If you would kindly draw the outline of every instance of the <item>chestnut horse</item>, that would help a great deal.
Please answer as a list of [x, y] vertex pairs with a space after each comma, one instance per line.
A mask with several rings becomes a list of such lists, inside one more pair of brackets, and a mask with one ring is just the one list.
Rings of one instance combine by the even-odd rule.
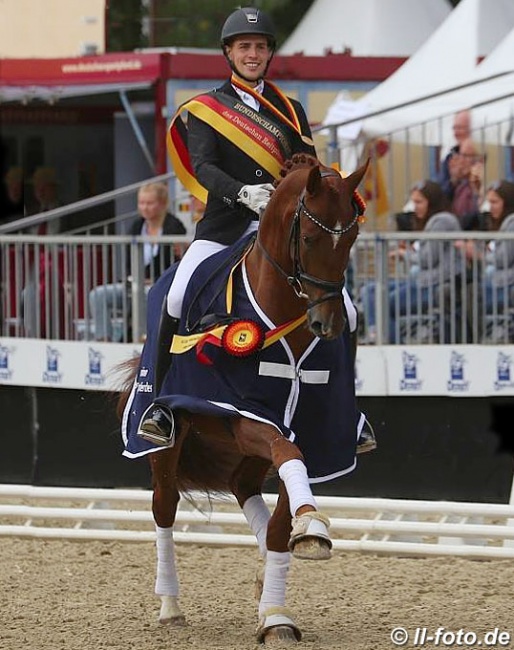
[[[181, 327], [183, 341], [191, 335], [196, 347], [185, 354], [173, 354], [173, 363], [157, 401], [173, 407], [178, 425], [174, 447], [145, 449], [140, 453], [124, 452], [130, 457], [149, 452], [153, 486], [153, 511], [157, 535], [157, 565], [156, 594], [161, 597], [160, 623], [180, 625], [186, 622], [178, 604], [178, 584], [174, 555], [173, 528], [181, 491], [233, 492], [257, 538], [261, 554], [266, 560], [260, 597], [257, 636], [260, 642], [301, 640], [301, 633], [285, 603], [286, 577], [291, 555], [305, 559], [329, 559], [331, 546], [328, 520], [318, 509], [309, 483], [332, 478], [353, 470], [359, 418], [355, 404], [353, 359], [342, 292], [351, 248], [357, 236], [364, 205], [356, 190], [366, 170], [366, 164], [346, 178], [309, 155], [295, 155], [285, 166], [260, 223], [256, 239], [252, 239], [227, 283], [238, 273], [256, 311], [261, 314], [260, 326], [251, 320], [235, 320], [235, 330], [226, 338], [231, 324], [222, 326], [224, 337], [209, 336], [204, 327], [195, 335], [185, 301]], [[149, 295], [147, 340], [131, 390], [122, 395], [124, 440], [129, 441], [152, 398], [151, 367], [155, 343], [155, 319], [171, 281], [162, 275]], [[281, 405], [279, 422], [266, 412], [267, 401], [286, 384], [300, 391], [329, 391], [326, 405], [307, 392], [307, 406], [301, 406], [297, 393], [289, 387], [285, 400], [290, 411], [299, 410], [302, 422], [313, 412], [314, 424], [294, 442], [299, 424]], [[335, 442], [334, 453], [323, 437], [325, 412], [337, 412], [336, 432], [343, 428], [340, 420], [348, 419], [347, 434]], [[271, 515], [262, 497], [262, 484], [271, 469], [279, 473], [278, 502]], [[307, 455], [310, 439], [318, 454], [329, 456], [331, 465], [311, 475]], [[315, 347], [325, 351], [323, 359], [332, 370], [309, 369], [305, 364]], [[230, 380], [230, 368], [241, 368], [246, 362], [254, 376], [248, 385], [238, 376]], [[185, 386], [176, 387], [195, 371], [180, 365], [188, 353], [201, 372]], [[241, 403], [219, 398], [220, 384], [230, 384]], [[273, 348], [285, 354], [286, 363], [275, 363], [263, 355]], [[272, 387], [253, 390], [256, 376], [267, 374]], [[216, 274], [223, 263], [211, 257], [208, 275]], [[216, 367], [222, 357], [229, 362], [216, 376]], [[192, 389], [200, 409], [184, 393]], [[215, 361], [206, 358], [208, 349], [216, 353]], [[221, 330], [219, 318], [210, 332]], [[340, 389], [332, 379], [343, 377]]]

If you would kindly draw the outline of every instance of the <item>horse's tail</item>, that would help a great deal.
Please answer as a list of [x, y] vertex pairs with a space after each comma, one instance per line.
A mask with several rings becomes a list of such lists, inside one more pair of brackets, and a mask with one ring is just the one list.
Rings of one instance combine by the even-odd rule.
[[[211, 431], [216, 422], [224, 431], [228, 425], [221, 419], [203, 417], [182, 412], [180, 415], [181, 429], [180, 435], [186, 435], [180, 455], [176, 478], [178, 488], [182, 493], [194, 490], [208, 493], [215, 492], [230, 492], [230, 480], [234, 471], [241, 459], [239, 452], [235, 451], [234, 446], [225, 435], [203, 435], [198, 432], [206, 428]], [[117, 373], [120, 378], [119, 392], [116, 404], [116, 415], [121, 420], [133, 386], [139, 367], [140, 357], [134, 357], [120, 363], [117, 367]]]
[[140, 360], [140, 356], [135, 356], [122, 362], [116, 367], [116, 371], [120, 378], [119, 394], [116, 404], [116, 413], [119, 419], [122, 420], [123, 413], [129, 398], [138, 369]]
[[[184, 423], [189, 420], [188, 425], [181, 428], [180, 435], [185, 435], [178, 464], [176, 478], [179, 491], [185, 493], [193, 491], [198, 491], [206, 493], [226, 493], [231, 492], [230, 482], [233, 475], [242, 458], [231, 440], [224, 436], [215, 435], [211, 424], [206, 424], [207, 429], [204, 429], [203, 423], [195, 418], [192, 422], [188, 415], [184, 414], [180, 419]], [[205, 435], [205, 431], [209, 431], [209, 435]]]

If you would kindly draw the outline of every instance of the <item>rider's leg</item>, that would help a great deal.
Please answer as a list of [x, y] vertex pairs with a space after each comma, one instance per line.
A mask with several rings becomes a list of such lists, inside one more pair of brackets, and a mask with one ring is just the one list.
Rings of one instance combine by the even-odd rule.
[[[353, 365], [355, 365], [356, 359], [358, 340], [358, 313], [347, 291], [343, 287], [343, 294], [344, 302], [350, 334], [350, 339]], [[377, 443], [372, 425], [364, 415], [360, 433], [357, 442], [357, 454], [365, 453], [373, 450], [377, 447]]]
[[[221, 243], [204, 240], [196, 240], [189, 247], [178, 266], [172, 283], [162, 307], [156, 345], [156, 357], [154, 363], [154, 398], [158, 398], [165, 378], [171, 366], [173, 355], [169, 352], [173, 336], [177, 333], [181, 314], [183, 298], [189, 280], [194, 271], [201, 262], [226, 247]], [[175, 427], [173, 413], [167, 406], [157, 403], [150, 406], [143, 415], [137, 435], [155, 444], [169, 446], [174, 443], [174, 431]]]

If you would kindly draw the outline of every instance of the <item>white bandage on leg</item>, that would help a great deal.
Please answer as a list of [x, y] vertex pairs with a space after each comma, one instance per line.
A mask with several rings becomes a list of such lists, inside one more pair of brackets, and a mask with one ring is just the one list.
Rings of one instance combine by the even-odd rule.
[[262, 557], [266, 557], [266, 540], [267, 528], [270, 517], [270, 512], [261, 495], [254, 495], [246, 500], [242, 509], [250, 527], [257, 539], [260, 553]]
[[173, 535], [173, 527], [163, 528], [156, 525], [157, 573], [155, 587], [155, 594], [162, 596], [179, 596], [179, 585], [175, 562], [175, 555]]
[[259, 604], [259, 616], [263, 615], [265, 611], [271, 607], [284, 606], [286, 594], [286, 579], [289, 568], [291, 556], [290, 552], [281, 552], [267, 551], [266, 560], [263, 589], [262, 595]]
[[356, 308], [349, 295], [345, 287], [343, 287], [343, 298], [348, 320], [348, 324], [350, 332], [354, 332], [357, 327], [357, 312]]
[[308, 481], [307, 471], [304, 462], [298, 459], [292, 459], [282, 464], [278, 470], [279, 475], [285, 485], [287, 493], [289, 498], [291, 515], [294, 517], [297, 511], [301, 506], [310, 505], [317, 509], [317, 506]]

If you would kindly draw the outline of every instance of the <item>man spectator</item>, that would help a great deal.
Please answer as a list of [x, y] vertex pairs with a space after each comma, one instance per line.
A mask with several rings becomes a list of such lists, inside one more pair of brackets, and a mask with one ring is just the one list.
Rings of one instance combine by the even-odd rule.
[[450, 193], [446, 195], [451, 201], [451, 211], [458, 217], [463, 230], [478, 230], [480, 207], [483, 196], [483, 184], [484, 168], [483, 159], [479, 154], [471, 138], [465, 138], [459, 146], [459, 151], [454, 153], [449, 161], [450, 183]]
[[441, 166], [440, 172], [437, 180], [448, 197], [452, 200], [452, 190], [449, 165], [451, 160], [455, 153], [459, 153], [461, 144], [465, 140], [471, 137], [471, 114], [469, 110], [462, 110], [455, 114], [452, 128], [456, 144], [450, 150], [443, 160]]

